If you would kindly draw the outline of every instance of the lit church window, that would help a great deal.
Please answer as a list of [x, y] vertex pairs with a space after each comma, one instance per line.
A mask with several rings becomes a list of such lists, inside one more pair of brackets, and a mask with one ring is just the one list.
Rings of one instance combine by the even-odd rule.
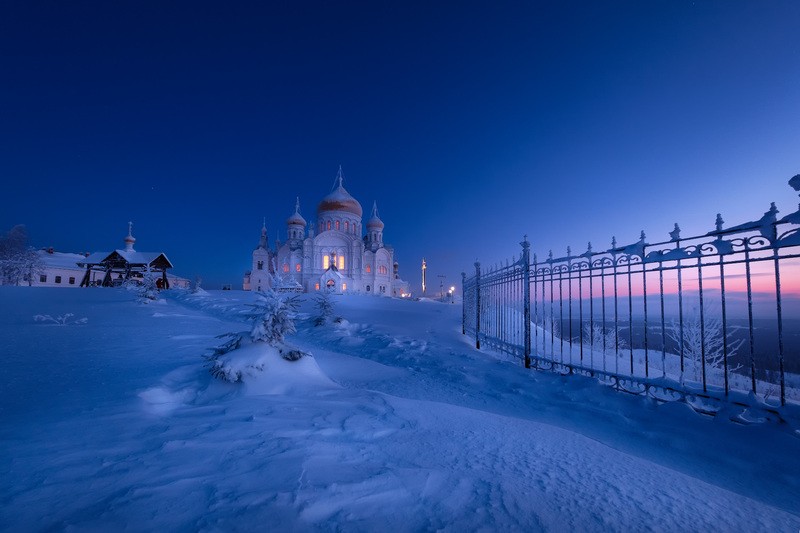
[[338, 266], [339, 270], [343, 270], [344, 268], [344, 257], [342, 254], [338, 259]]
[[297, 263], [295, 267], [295, 269], [297, 272], [301, 272], [301, 264], [299, 263]]
[[319, 291], [318, 290], [320, 289], [320, 285], [321, 284], [317, 283], [315, 285], [315, 290]]
[[372, 266], [368, 265], [366, 267], [366, 273], [371, 273], [371, 267]]
[[283, 271], [286, 273], [290, 272], [289, 271], [289, 266], [288, 264], [284, 264], [283, 267]]
[[326, 254], [326, 255], [323, 256], [323, 269], [326, 270], [329, 268], [330, 264], [330, 256]]
[[342, 283], [342, 289], [343, 291], [346, 290], [347, 286], [346, 283]]
[[344, 226], [345, 232], [348, 232], [349, 230], [349, 221], [345, 221]]
[[340, 229], [340, 221], [337, 220], [335, 223], [335, 227], [337, 231], [338, 230]]
[[327, 230], [331, 230], [331, 223], [329, 220], [327, 223]]

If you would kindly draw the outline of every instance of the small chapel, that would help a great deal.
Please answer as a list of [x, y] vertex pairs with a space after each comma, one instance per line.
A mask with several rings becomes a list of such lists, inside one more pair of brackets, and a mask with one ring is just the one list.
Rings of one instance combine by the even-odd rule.
[[378, 213], [377, 204], [373, 203], [371, 214], [364, 227], [362, 223], [363, 215], [362, 205], [343, 187], [343, 174], [340, 166], [332, 191], [317, 205], [317, 221], [309, 224], [301, 214], [299, 197], [296, 201], [294, 211], [287, 220], [287, 236], [284, 242], [277, 241], [273, 250], [269, 245], [266, 224], [262, 225], [260, 242], [252, 254], [252, 269], [244, 275], [243, 289], [258, 291], [269, 289], [302, 292], [326, 291], [335, 294], [360, 294], [405, 297], [410, 296], [409, 283], [400, 278], [398, 264], [394, 259], [394, 249], [383, 241], [384, 224]]

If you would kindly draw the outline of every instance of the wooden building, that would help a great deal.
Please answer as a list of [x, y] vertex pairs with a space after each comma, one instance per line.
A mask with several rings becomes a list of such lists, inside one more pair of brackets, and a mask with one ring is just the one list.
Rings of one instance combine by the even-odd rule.
[[81, 286], [90, 286], [94, 284], [93, 278], [98, 278], [92, 273], [102, 273], [101, 287], [117, 286], [127, 281], [143, 280], [146, 274], [157, 275], [156, 283], [159, 289], [167, 289], [171, 286], [166, 271], [174, 267], [164, 253], [158, 252], [138, 252], [133, 247], [136, 240], [132, 235], [132, 222], [129, 222], [129, 231], [124, 240], [126, 249], [107, 252], [95, 252], [76, 263], [85, 270]]

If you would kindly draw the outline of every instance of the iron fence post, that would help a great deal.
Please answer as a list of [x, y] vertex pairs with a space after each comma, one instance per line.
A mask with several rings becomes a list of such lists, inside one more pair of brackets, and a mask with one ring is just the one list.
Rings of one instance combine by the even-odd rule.
[[474, 265], [476, 270], [475, 286], [476, 304], [476, 324], [475, 329], [476, 345], [476, 349], [480, 349], [480, 325], [481, 315], [480, 272], [480, 262], [476, 261]]
[[463, 272], [461, 273], [462, 279], [462, 335], [466, 335], [466, 277], [466, 273]]
[[530, 244], [527, 239], [527, 234], [521, 244], [523, 250], [522, 254], [523, 284], [523, 303], [524, 335], [524, 360], [525, 368], [530, 368], [531, 364], [531, 327], [530, 304]]

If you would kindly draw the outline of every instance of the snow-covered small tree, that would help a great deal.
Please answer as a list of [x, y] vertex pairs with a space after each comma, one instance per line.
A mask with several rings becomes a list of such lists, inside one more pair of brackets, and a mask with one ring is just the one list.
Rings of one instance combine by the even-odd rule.
[[194, 281], [191, 285], [191, 293], [195, 294], [199, 293], [203, 291], [202, 287], [201, 289], [202, 278], [198, 275], [199, 276], [196, 276]]
[[627, 345], [621, 336], [611, 328], [604, 328], [601, 324], [595, 323], [590, 326], [590, 324], [584, 324], [583, 329], [583, 345], [595, 354], [603, 357], [603, 369], [605, 370], [608, 355], [615, 354], [621, 350], [625, 349]]
[[231, 382], [241, 382], [248, 376], [254, 376], [264, 371], [269, 357], [274, 356], [275, 352], [282, 358], [289, 361], [296, 361], [310, 354], [284, 343], [286, 336], [296, 332], [295, 322], [296, 314], [299, 303], [296, 297], [283, 296], [270, 289], [257, 295], [257, 301], [246, 315], [253, 323], [248, 337], [247, 332], [222, 334], [218, 338], [225, 339], [224, 343], [214, 348], [212, 353], [206, 357], [210, 366], [210, 372], [214, 377]]
[[253, 310], [247, 316], [253, 320], [253, 324], [250, 335], [253, 342], [265, 342], [274, 346], [284, 342], [285, 336], [296, 332], [295, 321], [296, 312], [299, 304], [296, 297], [290, 297], [282, 296], [271, 289], [257, 295], [257, 303], [252, 305]]
[[145, 302], [159, 299], [158, 298], [158, 293], [157, 278], [156, 274], [152, 271], [148, 265], [144, 273], [140, 284], [138, 288], [138, 294], [140, 299]]
[[[727, 339], [723, 337], [722, 323], [710, 307], [704, 305], [704, 315], [701, 328], [701, 317], [697, 307], [693, 307], [691, 311], [684, 316], [682, 334], [680, 323], [673, 319], [667, 329], [667, 335], [677, 346], [678, 354], [683, 349], [684, 360], [688, 362], [692, 369], [692, 378], [695, 382], [700, 380], [703, 360], [705, 360], [707, 375], [709, 370], [718, 372], [723, 369], [725, 354], [725, 340], [727, 340], [727, 358], [732, 358], [743, 345], [744, 339], [734, 339], [731, 333], [727, 333]], [[729, 373], [738, 370], [742, 365], [728, 368]], [[685, 379], [682, 373], [680, 379]]]
[[598, 354], [604, 354], [614, 352], [626, 348], [626, 344], [619, 334], [615, 335], [614, 329], [605, 328], [600, 324], [594, 323], [590, 329], [590, 324], [584, 324], [583, 329], [583, 345]]
[[315, 298], [315, 302], [317, 309], [317, 315], [314, 320], [315, 326], [320, 326], [332, 323], [338, 323], [342, 321], [341, 317], [335, 316], [335, 310], [331, 296], [328, 292], [322, 292]]

